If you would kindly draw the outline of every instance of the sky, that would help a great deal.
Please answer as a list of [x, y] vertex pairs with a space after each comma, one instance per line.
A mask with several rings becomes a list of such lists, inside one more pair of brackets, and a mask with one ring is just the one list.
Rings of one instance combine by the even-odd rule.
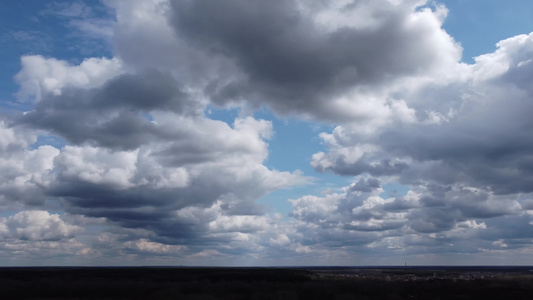
[[79, 265], [83, 266], [134, 265], [240, 266], [501, 265], [532, 265], [533, 243], [533, 45], [533, 1], [451, 0], [434, 1], [414, 0], [227, 0], [41, 1], [3, 1], [0, 13], [0, 206], [0, 266]]

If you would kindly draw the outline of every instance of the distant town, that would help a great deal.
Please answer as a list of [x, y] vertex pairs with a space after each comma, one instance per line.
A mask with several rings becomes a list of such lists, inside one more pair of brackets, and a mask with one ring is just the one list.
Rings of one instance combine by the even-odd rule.
[[345, 267], [335, 268], [314, 268], [310, 269], [321, 279], [363, 279], [393, 281], [429, 281], [442, 280], [454, 282], [461, 281], [486, 280], [494, 280], [498, 279], [505, 280], [511, 280], [519, 278], [533, 280], [533, 267], [514, 267], [510, 266], [496, 267], [429, 267], [424, 266], [420, 267], [385, 267], [381, 268], [377, 267], [349, 268]]

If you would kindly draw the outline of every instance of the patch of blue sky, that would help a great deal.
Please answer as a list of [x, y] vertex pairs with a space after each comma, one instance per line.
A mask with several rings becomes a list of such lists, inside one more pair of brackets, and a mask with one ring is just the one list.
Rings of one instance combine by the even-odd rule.
[[36, 149], [44, 145], [49, 145], [59, 149], [63, 148], [68, 143], [62, 138], [57, 136], [51, 135], [40, 135], [37, 137], [37, 141], [29, 146], [29, 149]]
[[6, 218], [14, 215], [21, 211], [19, 210], [21, 209], [2, 209], [4, 210], [0, 210], [0, 218]]
[[253, 116], [257, 119], [263, 119], [271, 121], [274, 133], [271, 139], [267, 141], [269, 145], [269, 155], [264, 165], [270, 169], [292, 172], [296, 170], [300, 170], [303, 176], [314, 178], [306, 185], [296, 186], [286, 189], [282, 189], [271, 193], [258, 200], [258, 203], [262, 204], [273, 213], [279, 213], [286, 216], [291, 211], [292, 205], [289, 201], [291, 199], [297, 199], [305, 195], [320, 195], [327, 191], [332, 192], [340, 192], [342, 187], [346, 186], [353, 182], [353, 177], [343, 177], [329, 172], [319, 173], [310, 165], [313, 154], [323, 151], [327, 151], [326, 147], [319, 138], [320, 132], [329, 132], [333, 129], [332, 125], [304, 121], [291, 118], [279, 118], [271, 111], [265, 108], [256, 112]]
[[385, 198], [389, 198], [399, 196], [403, 196], [407, 195], [407, 194], [410, 189], [408, 186], [403, 185], [396, 183], [386, 183], [381, 185], [384, 190], [384, 192], [379, 195], [380, 197]]
[[226, 123], [230, 126], [233, 126], [234, 121], [238, 117], [240, 113], [240, 109], [238, 108], [223, 108], [212, 105], [207, 105], [206, 109], [205, 110], [205, 116], [210, 119], [215, 120], [221, 121]]
[[153, 116], [149, 113], [145, 112], [141, 112], [140, 115], [148, 121], [151, 122], [155, 121], [154, 120]]
[[[61, 205], [58, 200], [54, 199], [46, 199], [46, 207], [47, 212], [51, 214], [64, 215], [65, 211], [62, 209]], [[0, 210], [0, 218], [5, 218], [13, 216], [22, 211], [24, 209], [16, 208], [8, 209], [10, 208], [6, 209]], [[32, 209], [27, 209], [30, 210]]]
[[449, 11], [447, 18], [444, 23], [443, 27], [456, 41], [460, 42], [463, 48], [463, 56], [462, 60], [467, 63], [474, 63], [474, 57], [484, 54], [493, 52], [496, 48], [496, 43], [504, 39], [521, 34], [528, 34], [533, 31], [533, 1], [513, 0], [502, 1], [500, 0], [439, 0], [438, 2], [445, 4]]
[[59, 199], [49, 198], [46, 199], [45, 200], [45, 206], [47, 211], [51, 214], [53, 214], [64, 215], [65, 213], [63, 206], [61, 203], [62, 202]]
[[310, 164], [312, 155], [318, 152], [326, 150], [318, 135], [322, 132], [327, 132], [332, 130], [333, 126], [312, 122], [314, 123], [288, 118], [279, 118], [267, 109], [261, 109], [254, 114], [255, 119], [261, 119], [270, 120], [272, 123], [274, 134], [270, 140], [268, 140], [269, 146], [269, 155], [265, 163], [267, 167], [281, 171], [292, 171], [298, 169], [308, 175], [316, 173]]
[[[8, 5], [3, 4], [0, 10], [0, 41], [2, 45], [0, 49], [0, 98], [3, 107], [6, 102], [14, 101], [14, 94], [19, 89], [14, 77], [21, 69], [20, 59], [22, 55], [40, 55], [66, 61], [73, 64], [78, 64], [88, 57], [112, 57], [112, 46], [102, 41], [99, 37], [85, 34], [74, 28], [80, 24], [73, 22], [72, 15], [78, 13], [78, 22], [82, 22], [88, 18], [95, 20], [100, 19], [112, 19], [111, 15], [104, 5], [96, 1], [91, 1], [90, 15], [84, 14], [70, 7], [74, 5], [84, 6], [84, 2], [58, 2], [34, 0], [27, 0], [23, 1], [9, 1]], [[6, 105], [16, 109], [25, 110], [27, 105], [22, 104], [16, 105]]]
[[[274, 135], [266, 141], [269, 145], [269, 155], [265, 163], [268, 168], [280, 171], [293, 171], [298, 169], [307, 175], [311, 175], [317, 172], [310, 165], [312, 155], [318, 152], [326, 150], [318, 135], [322, 132], [329, 132], [334, 128], [330, 125], [322, 124], [314, 122], [313, 123], [290, 118], [278, 118], [274, 113], [264, 108], [254, 113], [254, 118], [267, 120], [273, 123], [272, 124]], [[208, 106], [205, 114], [210, 119], [222, 121], [232, 126], [234, 121], [240, 114], [240, 109], [236, 108], [231, 109]]]

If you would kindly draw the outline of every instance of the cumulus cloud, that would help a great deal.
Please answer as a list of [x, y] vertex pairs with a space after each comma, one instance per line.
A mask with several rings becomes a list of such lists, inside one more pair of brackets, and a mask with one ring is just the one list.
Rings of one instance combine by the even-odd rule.
[[[232, 124], [210, 119], [204, 116], [204, 100], [193, 97], [190, 91], [178, 83], [171, 73], [165, 73], [155, 70], [123, 72], [117, 59], [97, 61], [98, 73], [110, 75], [94, 81], [90, 71], [93, 66], [87, 60], [76, 66], [52, 59], [33, 57], [26, 60], [18, 77], [21, 82], [21, 91], [25, 90], [37, 100], [34, 109], [23, 114], [2, 128], [2, 148], [18, 147], [20, 151], [11, 163], [22, 163], [30, 160], [30, 154], [43, 152], [34, 167], [41, 166], [32, 177], [27, 170], [20, 170], [30, 183], [35, 183], [36, 192], [32, 199], [35, 204], [44, 205], [45, 199], [54, 199], [68, 212], [107, 220], [109, 226], [120, 226], [131, 229], [142, 228], [151, 234], [131, 234], [123, 242], [127, 249], [144, 252], [160, 252], [167, 248], [177, 250], [171, 245], [203, 243], [208, 240], [219, 241], [243, 240], [261, 227], [253, 222], [263, 218], [266, 211], [254, 201], [270, 192], [295, 185], [308, 183], [308, 179], [299, 172], [281, 172], [269, 169], [262, 164], [268, 156], [267, 140], [273, 136], [272, 122], [248, 117], [237, 117]], [[69, 143], [60, 149], [49, 146], [42, 146], [34, 150], [28, 149], [39, 132], [61, 136]], [[193, 222], [185, 211], [208, 211], [214, 204], [217, 208], [212, 218], [202, 217]], [[16, 131], [33, 133], [31, 140], [17, 146]], [[7, 181], [6, 186], [23, 195], [30, 196], [28, 191]], [[18, 203], [14, 195], [4, 192], [6, 203]], [[43, 64], [50, 67], [47, 72], [34, 72]], [[54, 85], [42, 84], [47, 81], [53, 81]]]
[[171, 253], [176, 254], [187, 247], [176, 245], [167, 245], [150, 241], [146, 239], [142, 238], [140, 239], [126, 242], [125, 245], [128, 249], [136, 250], [137, 251], [161, 254]]
[[51, 214], [46, 211], [22, 211], [7, 218], [2, 218], [3, 236], [5, 238], [15, 237], [19, 239], [31, 241], [55, 241], [71, 237], [77, 232], [82, 231], [79, 226], [68, 224], [61, 220], [59, 215], [55, 214]]
[[[528, 243], [530, 217], [522, 211], [518, 199], [495, 195], [472, 189], [451, 188], [443, 191], [435, 189], [433, 198], [427, 194], [410, 191], [404, 196], [384, 197], [382, 188], [374, 178], [361, 178], [360, 180], [346, 187], [339, 193], [331, 193], [321, 197], [309, 195], [293, 200], [291, 216], [298, 221], [293, 225], [298, 231], [299, 235], [293, 235], [293, 240], [308, 246], [311, 254], [319, 256], [324, 251], [332, 253], [342, 250], [356, 257], [367, 257], [378, 254], [383, 257], [406, 256], [423, 256], [429, 253], [478, 253], [485, 249], [496, 249], [502, 245], [501, 238], [518, 243]], [[517, 224], [509, 226], [512, 222]]]
[[[250, 117], [239, 117], [231, 124], [207, 118], [203, 112], [207, 102], [181, 76], [164, 64], [138, 59], [131, 62], [118, 44], [118, 54], [116, 58], [87, 59], [78, 65], [40, 56], [26, 56], [22, 58], [22, 69], [17, 76], [21, 88], [19, 94], [20, 100], [33, 99], [36, 103], [33, 109], [18, 117], [11, 125], [29, 132], [37, 130], [62, 137], [69, 144], [60, 149], [55, 149], [39, 187], [41, 201], [46, 197], [58, 200], [66, 211], [93, 217], [104, 217], [110, 222], [126, 228], [143, 228], [155, 234], [155, 242], [192, 244], [212, 234], [248, 232], [254, 228], [252, 216], [262, 216], [266, 211], [254, 201], [272, 191], [297, 184], [304, 184], [309, 180], [298, 172], [282, 172], [267, 169], [262, 163], [268, 156], [268, 139], [274, 135], [271, 122]], [[214, 205], [219, 205], [215, 217], [192, 222], [181, 211], [208, 210]], [[119, 20], [130, 9], [152, 11], [142, 3], [115, 3]], [[133, 25], [130, 20], [117, 25], [117, 42], [129, 38], [130, 32], [123, 32], [124, 26]], [[158, 37], [151, 32], [145, 37], [141, 31], [134, 30], [136, 39]], [[128, 241], [131, 249], [140, 243], [138, 239]], [[158, 31], [167, 25], [154, 21]], [[6, 139], [10, 138], [11, 132], [6, 132]], [[161, 58], [171, 59], [168, 53]], [[161, 14], [161, 9], [150, 12]]]
[[[0, 119], [0, 206], [22, 211], [0, 221], [0, 235], [10, 240], [2, 249], [56, 249], [80, 255], [111, 257], [117, 253], [133, 258], [155, 256], [209, 261], [244, 259], [275, 264], [280, 257], [311, 263], [324, 256], [331, 264], [357, 255], [447, 253], [490, 253], [504, 249], [529, 251], [533, 192], [531, 120], [533, 34], [521, 35], [498, 42], [496, 51], [477, 57], [472, 65], [461, 63], [461, 46], [441, 28], [448, 12], [444, 6], [423, 1], [203, 1], [105, 1], [117, 19], [100, 18], [85, 4], [51, 4], [56, 16], [70, 20], [69, 25], [85, 35], [112, 40], [113, 57], [87, 58], [79, 63], [35, 55], [21, 56], [21, 70], [15, 78], [21, 88], [15, 97], [31, 106], [29, 111]], [[264, 166], [269, 154], [268, 142], [276, 134], [271, 121], [254, 118], [250, 112], [265, 106], [278, 115], [333, 124], [336, 128], [319, 136], [326, 150], [314, 154], [309, 164], [317, 171], [353, 177], [353, 183], [335, 192], [297, 197], [287, 218], [270, 214], [257, 200], [273, 191], [310, 182], [300, 171], [282, 172]], [[238, 108], [242, 113], [230, 123], [212, 119], [204, 112], [212, 105], [222, 108]], [[97, 221], [111, 232], [86, 233], [94, 248], [75, 240], [82, 223]], [[405, 194], [386, 196], [384, 185], [397, 182], [410, 190]], [[36, 145], [42, 135], [53, 135], [65, 140], [66, 145]], [[68, 214], [61, 216], [44, 211], [51, 203]]]
[[204, 91], [211, 100], [221, 105], [228, 103], [243, 103], [254, 106], [267, 106], [282, 115], [295, 114], [334, 122], [352, 120], [358, 120], [364, 123], [374, 118], [390, 117], [394, 107], [384, 99], [369, 100], [373, 95], [364, 92], [370, 90], [380, 90], [405, 78], [439, 72], [460, 59], [461, 49], [441, 27], [444, 9], [416, 8], [424, 3], [412, 1], [393, 3], [389, 1], [357, 1], [350, 3], [339, 1], [322, 2], [282, 1], [264, 3], [260, 1], [231, 1], [222, 3], [207, 1], [171, 1], [172, 12], [171, 23], [179, 38], [206, 56], [230, 65], [208, 77]]
[[28, 149], [29, 145], [33, 144], [37, 138], [35, 132], [14, 128], [7, 126], [8, 121], [0, 121], [0, 168], [3, 172], [0, 172], [0, 205], [7, 208], [12, 207], [24, 207], [24, 205], [42, 205], [44, 201], [42, 193], [42, 186], [47, 184], [46, 173], [53, 168], [53, 160], [59, 154], [59, 150], [49, 145], [42, 145], [35, 149]]
[[[272, 191], [293, 185], [306, 183], [307, 179], [297, 173], [281, 172], [267, 169], [262, 163], [267, 154], [266, 145], [259, 136], [268, 132], [269, 124], [251, 119], [236, 120], [233, 128], [222, 122], [205, 119], [194, 121], [189, 125], [198, 125], [182, 139], [177, 138], [167, 142], [147, 143], [134, 150], [121, 151], [89, 146], [65, 146], [54, 160], [54, 167], [48, 174], [48, 184], [45, 191], [47, 195], [60, 199], [68, 211], [94, 217], [104, 217], [123, 226], [133, 228], [141, 227], [152, 231], [164, 238], [190, 241], [217, 229], [208, 225], [209, 219], [202, 217], [198, 224], [191, 223], [187, 214], [181, 213], [182, 209], [197, 208], [201, 211], [215, 203], [221, 203], [220, 217], [241, 215], [243, 221], [249, 215], [261, 215], [265, 211], [253, 201]], [[245, 223], [237, 223], [231, 230], [245, 230]], [[188, 121], [175, 123], [186, 127]], [[208, 139], [202, 141], [202, 135]]]
[[[421, 86], [422, 92], [408, 93], [417, 107], [421, 101], [416, 98], [429, 90], [442, 98], [450, 95], [449, 90], [455, 90], [459, 84], [462, 94], [448, 103], [448, 108], [443, 110], [454, 111], [444, 121], [435, 123], [427, 123], [423, 113], [419, 113], [418, 122], [383, 128], [373, 136], [361, 135], [349, 126], [341, 125], [330, 134], [321, 135], [330, 148], [329, 153], [318, 153], [313, 158], [312, 165], [319, 171], [329, 170], [344, 175], [357, 175], [365, 173], [376, 175], [397, 175], [402, 183], [416, 185], [421, 181], [448, 185], [459, 182], [501, 194], [526, 193], [531, 192], [529, 160], [531, 150], [530, 139], [524, 135], [532, 125], [526, 112], [530, 110], [531, 89], [521, 82], [517, 73], [527, 72], [528, 65], [517, 65], [531, 54], [531, 35], [522, 35], [498, 43], [500, 48], [492, 55], [488, 54], [481, 57], [471, 66], [468, 80], [452, 83], [442, 86]], [[486, 78], [487, 73], [477, 71], [495, 64], [505, 66], [505, 72]]]
[[52, 58], [45, 58], [41, 55], [22, 56], [21, 59], [22, 70], [15, 77], [20, 86], [20, 90], [17, 94], [18, 99], [24, 101], [39, 101], [43, 97], [50, 94], [60, 96], [64, 88], [68, 86], [88, 89], [89, 88], [98, 87], [110, 79], [122, 73], [122, 65], [119, 59], [95, 58], [86, 58], [80, 65], [74, 66], [66, 62]]
[[41, 262], [51, 262], [51, 259], [61, 257], [64, 262], [70, 257], [82, 257], [85, 259], [98, 256], [100, 252], [87, 245], [82, 243], [75, 238], [77, 234], [83, 233], [83, 228], [70, 221], [69, 216], [62, 216], [41, 210], [26, 210], [7, 217], [0, 218], [0, 257], [9, 258], [7, 264], [17, 263], [26, 264], [38, 257]]
[[[445, 83], [419, 85], [415, 88], [407, 87], [396, 95], [406, 100], [406, 104], [416, 112], [416, 120], [378, 127], [371, 136], [349, 123], [337, 126], [331, 133], [322, 133], [321, 137], [329, 151], [314, 154], [311, 164], [318, 172], [330, 171], [340, 175], [375, 176], [381, 181], [398, 182], [411, 189], [408, 195], [416, 195], [417, 201], [407, 206], [397, 203], [398, 199], [387, 199], [368, 197], [356, 207], [348, 206], [345, 211], [351, 211], [349, 218], [341, 222], [346, 228], [346, 235], [353, 231], [402, 228], [408, 232], [394, 233], [401, 242], [402, 248], [408, 248], [407, 233], [413, 229], [420, 237], [455, 245], [441, 251], [484, 251], [504, 244], [496, 237], [504, 235], [499, 225], [507, 229], [504, 234], [513, 239], [523, 236], [530, 220], [526, 209], [532, 190], [530, 160], [533, 149], [526, 134], [533, 125], [527, 112], [531, 111], [531, 88], [522, 81], [530, 73], [528, 59], [532, 54], [532, 34], [516, 36], [499, 42], [496, 52], [477, 57], [474, 64], [467, 67], [465, 74]], [[293, 202], [293, 215], [308, 224], [318, 224], [322, 229], [342, 219], [331, 202], [327, 204], [328, 210], [319, 209], [311, 214], [309, 210], [316, 206], [299, 204], [311, 197], [316, 204], [332, 201], [335, 208], [351, 199], [347, 193], [325, 197], [306, 196]], [[347, 190], [367, 191], [368, 182], [360, 180]], [[484, 247], [477, 248], [461, 240], [468, 236]], [[380, 217], [391, 213], [386, 207], [402, 208], [382, 221]], [[523, 227], [510, 225], [512, 217], [524, 222]], [[371, 245], [382, 245], [379, 238]], [[493, 240], [492, 244], [483, 243], [484, 239]]]

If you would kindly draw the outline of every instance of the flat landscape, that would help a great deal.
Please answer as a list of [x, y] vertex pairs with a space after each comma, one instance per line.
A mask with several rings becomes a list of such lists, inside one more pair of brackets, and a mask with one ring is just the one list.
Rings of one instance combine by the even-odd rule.
[[232, 268], [153, 267], [20, 267], [0, 268], [0, 293], [2, 299], [530, 299], [533, 295], [533, 267], [428, 267], [305, 267], [283, 268]]

